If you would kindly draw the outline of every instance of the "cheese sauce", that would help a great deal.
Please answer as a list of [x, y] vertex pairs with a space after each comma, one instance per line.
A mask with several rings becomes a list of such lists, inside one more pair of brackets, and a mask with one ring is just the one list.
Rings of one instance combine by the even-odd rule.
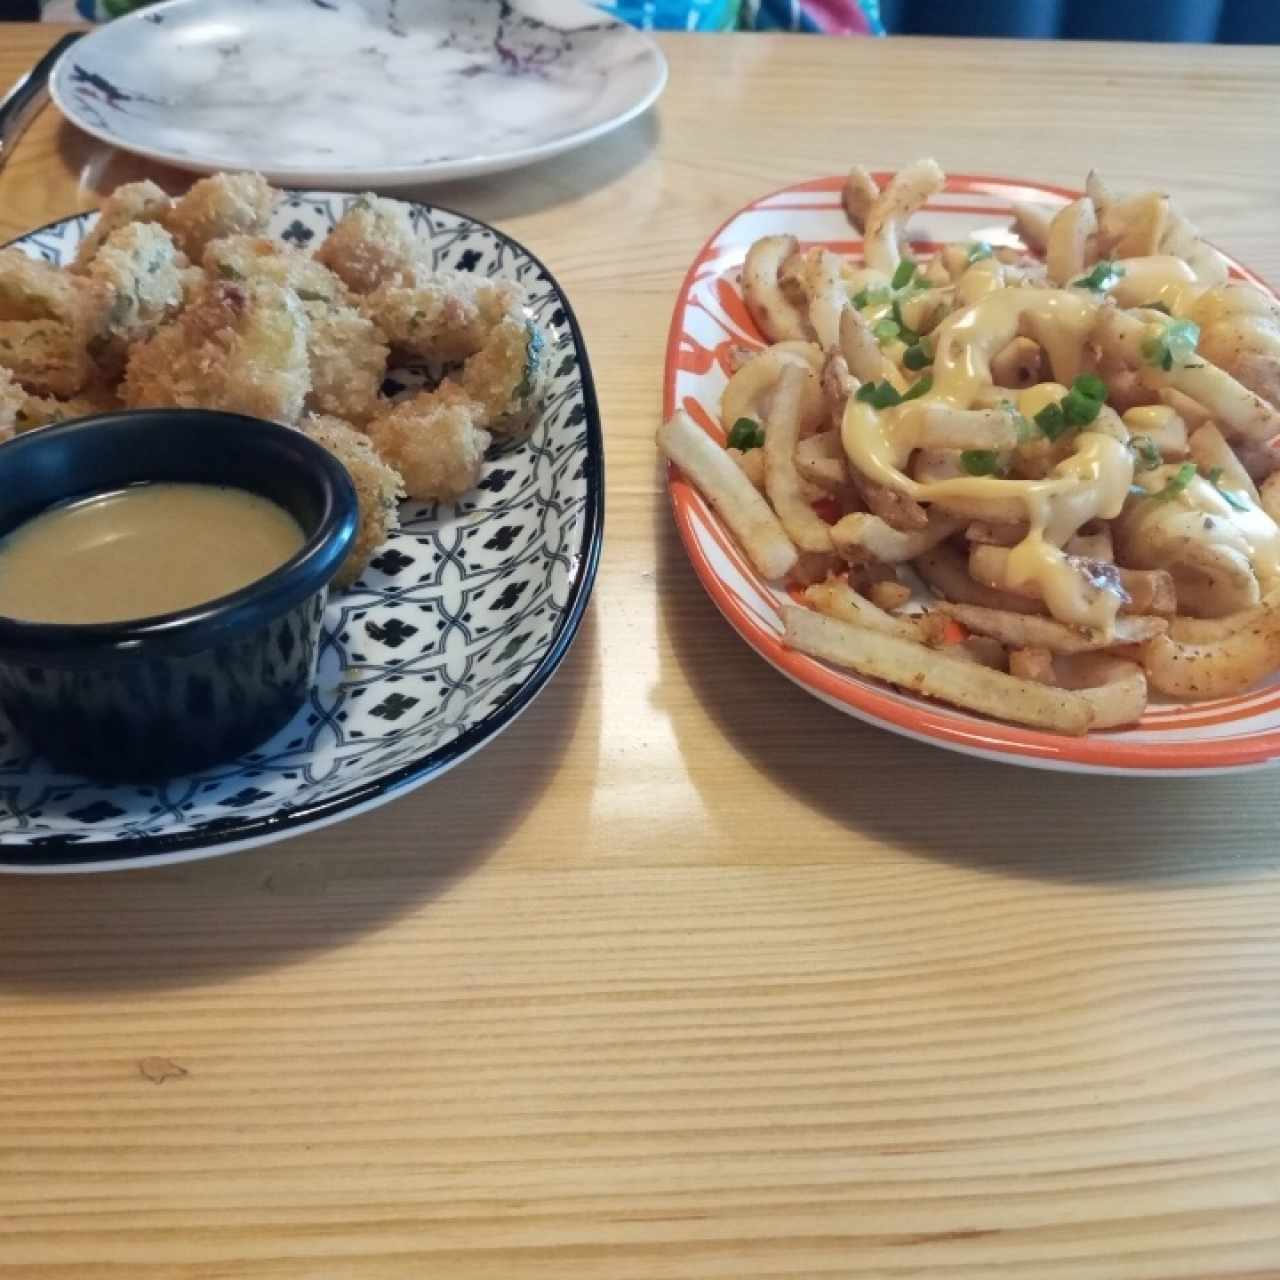
[[[1135, 470], [1127, 446], [1102, 432], [1082, 431], [1074, 439], [1074, 451], [1043, 480], [1011, 480], [990, 476], [964, 476], [925, 483], [914, 480], [903, 471], [920, 437], [922, 408], [932, 402], [966, 410], [991, 386], [991, 358], [1024, 330], [1044, 347], [1056, 378], [1065, 384], [1077, 375], [1101, 302], [1082, 291], [1021, 288], [995, 291], [944, 321], [937, 331], [932, 389], [925, 397], [882, 411], [851, 397], [842, 424], [842, 442], [853, 466], [877, 483], [925, 502], [991, 503], [993, 518], [1000, 519], [1011, 498], [1023, 505], [1030, 532], [1009, 554], [1006, 583], [1011, 588], [1033, 584], [1039, 588], [1053, 617], [1074, 625], [1112, 628], [1122, 600], [1118, 595], [1086, 580], [1060, 548], [1089, 519], [1113, 519], [1122, 511]], [[1031, 390], [1047, 403], [1066, 388], [1044, 384]]]
[[[1196, 543], [1224, 547], [1242, 554], [1249, 562], [1263, 590], [1280, 578], [1280, 527], [1244, 493], [1232, 493], [1246, 509], [1242, 510], [1228, 502], [1217, 488], [1202, 476], [1196, 475], [1182, 492], [1167, 498], [1141, 500], [1131, 503], [1118, 526], [1127, 561], [1137, 568], [1170, 568], [1178, 563], [1188, 544]], [[1165, 465], [1138, 476], [1137, 484], [1151, 493], [1159, 493], [1179, 471], [1178, 465]]]

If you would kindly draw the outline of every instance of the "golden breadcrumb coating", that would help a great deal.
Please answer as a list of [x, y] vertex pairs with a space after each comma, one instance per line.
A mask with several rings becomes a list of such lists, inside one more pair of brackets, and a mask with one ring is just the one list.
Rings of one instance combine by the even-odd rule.
[[148, 180], [121, 185], [104, 201], [96, 221], [79, 246], [70, 271], [82, 272], [96, 255], [101, 246], [113, 232], [131, 223], [149, 223], [161, 220], [172, 209], [173, 201], [159, 186]]
[[110, 291], [111, 303], [106, 322], [106, 333], [126, 343], [146, 337], [184, 305], [183, 273], [185, 265], [168, 232], [158, 225], [134, 222], [118, 229], [106, 239], [87, 269], [87, 277], [102, 284]]
[[379, 454], [402, 474], [408, 497], [419, 500], [457, 500], [479, 482], [486, 449], [492, 437], [475, 423], [475, 406], [453, 385], [445, 382], [439, 389], [420, 393], [373, 419], [366, 430]]
[[310, 322], [308, 344], [311, 384], [305, 407], [312, 412], [334, 415], [360, 424], [365, 423], [387, 403], [379, 395], [387, 370], [389, 351], [380, 331], [364, 314], [353, 307], [318, 303], [304, 303]]
[[421, 264], [399, 280], [382, 286], [365, 299], [365, 310], [382, 329], [395, 349], [426, 359], [447, 362], [461, 361], [481, 350], [490, 331], [507, 316], [521, 312], [524, 294], [515, 282], [476, 276], [470, 273], [450, 271], [436, 272]]
[[348, 289], [334, 273], [309, 255], [265, 237], [246, 235], [232, 235], [215, 240], [206, 247], [202, 259], [202, 265], [211, 278], [240, 282], [253, 278], [269, 279], [282, 286], [292, 288], [303, 302], [351, 303], [353, 299]]
[[27, 399], [27, 393], [16, 381], [7, 369], [0, 367], [0, 441], [11, 439], [18, 429], [18, 420]]
[[376, 551], [399, 525], [398, 503], [403, 494], [402, 477], [376, 453], [368, 438], [339, 417], [308, 415], [298, 424], [301, 431], [336, 457], [345, 467], [352, 479], [359, 503], [359, 524], [356, 541], [334, 581], [336, 587], [347, 587], [359, 577]]
[[455, 378], [463, 390], [477, 405], [477, 421], [498, 440], [507, 441], [517, 438], [531, 426], [535, 412], [540, 404], [545, 377], [546, 356], [544, 339], [536, 324], [519, 315], [507, 315], [491, 330], [483, 348], [468, 360]]
[[238, 281], [262, 277], [293, 289], [303, 303], [309, 319], [308, 353], [312, 386], [305, 405], [307, 411], [332, 415], [362, 424], [379, 408], [379, 392], [386, 373], [389, 350], [380, 330], [354, 306], [355, 298], [336, 275], [304, 253], [284, 248], [267, 239], [236, 235], [209, 244], [202, 261], [210, 277]]
[[0, 364], [9, 369], [27, 389], [37, 394], [73, 395], [95, 374], [92, 351], [104, 338], [113, 295], [104, 283], [66, 273], [43, 261], [31, 258], [17, 249], [0, 250]]
[[254, 172], [219, 173], [198, 181], [164, 214], [163, 221], [181, 250], [194, 262], [200, 260], [205, 248], [211, 241], [227, 236], [241, 234], [258, 235], [266, 228], [276, 193], [261, 174]]
[[310, 384], [307, 354], [308, 321], [302, 305], [293, 292], [263, 279], [242, 283], [210, 282], [176, 318], [130, 350], [121, 394], [129, 407], [160, 407], [168, 405], [222, 409], [292, 424], [300, 415]]
[[367, 193], [357, 198], [316, 251], [315, 259], [331, 269], [356, 293], [365, 294], [410, 272], [421, 249], [412, 226], [408, 206], [398, 201], [382, 198]]

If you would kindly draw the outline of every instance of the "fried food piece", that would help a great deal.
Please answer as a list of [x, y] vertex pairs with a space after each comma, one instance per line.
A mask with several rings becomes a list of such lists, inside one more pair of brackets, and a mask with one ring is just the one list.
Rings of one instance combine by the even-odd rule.
[[162, 216], [162, 221], [182, 251], [193, 261], [199, 261], [208, 243], [223, 237], [239, 234], [257, 235], [266, 228], [276, 193], [263, 176], [255, 172], [219, 173], [200, 180]]
[[507, 315], [494, 327], [480, 352], [467, 360], [456, 380], [469, 397], [479, 406], [479, 424], [498, 440], [508, 442], [528, 432], [541, 401], [546, 379], [546, 344], [538, 325], [522, 316]]
[[46, 262], [30, 258], [18, 249], [0, 250], [0, 362], [32, 393], [65, 396], [76, 394], [94, 374], [92, 353], [105, 334], [113, 294], [105, 284], [58, 270]]
[[68, 326], [47, 319], [43, 320], [0, 320], [0, 368], [6, 369], [23, 387], [34, 394], [63, 397], [75, 395], [94, 376], [95, 368], [87, 348]]
[[202, 262], [211, 277], [237, 282], [263, 278], [292, 289], [302, 302], [309, 321], [308, 351], [311, 385], [304, 408], [313, 413], [331, 415], [357, 423], [366, 422], [379, 408], [379, 392], [386, 373], [389, 349], [380, 329], [355, 307], [353, 295], [334, 273], [307, 255], [280, 247], [269, 239], [234, 235], [209, 244]]
[[303, 303], [310, 321], [307, 348], [312, 385], [304, 406], [311, 412], [335, 415], [359, 424], [365, 423], [386, 404], [379, 394], [387, 369], [389, 350], [380, 330], [361, 312], [353, 307], [315, 303]]
[[295, 293], [267, 280], [251, 280], [244, 283], [210, 282], [185, 310], [146, 341], [131, 348], [122, 389], [124, 401], [129, 407], [202, 407], [232, 411], [288, 423], [298, 420], [310, 385], [307, 351], [308, 318]]
[[345, 285], [333, 272], [307, 254], [285, 247], [271, 239], [254, 235], [229, 235], [210, 242], [205, 248], [201, 261], [209, 277], [239, 283], [255, 278], [268, 279], [283, 287], [292, 288], [303, 303], [349, 303], [353, 300]]
[[381, 457], [401, 473], [408, 496], [413, 499], [450, 501], [458, 499], [478, 483], [491, 434], [476, 425], [476, 407], [460, 389], [447, 382], [434, 391], [423, 392], [395, 406], [369, 424], [367, 431]]
[[117, 230], [132, 223], [150, 223], [162, 220], [172, 208], [174, 202], [159, 186], [149, 180], [120, 185], [103, 203], [97, 220], [80, 244], [70, 271], [83, 272], [109, 237]]
[[87, 268], [87, 278], [102, 284], [110, 293], [111, 301], [106, 320], [106, 333], [119, 343], [129, 343], [148, 337], [162, 323], [173, 315], [184, 304], [183, 271], [186, 261], [178, 252], [169, 233], [158, 225], [134, 222], [111, 233]]
[[386, 334], [394, 348], [424, 359], [449, 362], [464, 360], [480, 351], [493, 330], [507, 317], [523, 316], [523, 295], [519, 286], [511, 281], [481, 277], [466, 272], [434, 271], [422, 264], [390, 283], [379, 287], [365, 299], [365, 310]]
[[359, 577], [376, 551], [399, 526], [398, 503], [404, 492], [403, 480], [398, 472], [379, 457], [368, 438], [339, 417], [308, 415], [299, 424], [299, 430], [331, 453], [343, 464], [351, 478], [358, 498], [359, 522], [355, 544], [334, 580], [336, 587], [347, 587]]
[[27, 394], [6, 368], [0, 367], [0, 441], [10, 439], [19, 429], [19, 417], [25, 406]]
[[316, 251], [315, 259], [332, 270], [356, 293], [365, 294], [411, 274], [420, 251], [407, 206], [401, 202], [365, 193], [357, 198]]

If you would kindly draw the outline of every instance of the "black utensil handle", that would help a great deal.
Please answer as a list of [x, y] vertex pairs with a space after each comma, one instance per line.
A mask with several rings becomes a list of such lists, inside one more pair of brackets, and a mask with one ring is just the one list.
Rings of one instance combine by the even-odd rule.
[[0, 166], [4, 163], [24, 131], [45, 103], [48, 83], [54, 67], [61, 55], [86, 33], [76, 32], [60, 38], [0, 102]]

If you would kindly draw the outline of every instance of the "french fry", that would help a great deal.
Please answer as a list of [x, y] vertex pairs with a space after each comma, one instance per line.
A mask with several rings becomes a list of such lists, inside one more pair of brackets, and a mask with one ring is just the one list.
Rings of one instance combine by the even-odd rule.
[[900, 241], [904, 238], [909, 217], [945, 185], [945, 175], [934, 160], [923, 159], [899, 171], [873, 202], [866, 216], [864, 251], [868, 265], [879, 270], [892, 273], [901, 261]]
[[1142, 647], [1142, 663], [1152, 688], [1167, 696], [1189, 701], [1227, 697], [1244, 692], [1280, 667], [1280, 610], [1272, 607], [1251, 623], [1220, 640], [1202, 644], [1187, 644], [1165, 635], [1154, 637]]
[[1071, 626], [1052, 618], [940, 601], [935, 607], [937, 611], [955, 619], [972, 631], [992, 637], [1011, 647], [1045, 649], [1056, 654], [1069, 654], [1106, 649], [1115, 644], [1139, 643], [1164, 634], [1169, 624], [1162, 618], [1121, 615], [1110, 632], [1099, 628]]
[[864, 232], [871, 209], [880, 193], [877, 183], [868, 171], [860, 165], [854, 165], [850, 171], [842, 191], [842, 204], [846, 215], [852, 227], [860, 234]]
[[682, 411], [678, 412], [658, 429], [657, 442], [664, 455], [678, 466], [723, 519], [759, 572], [767, 579], [783, 579], [794, 568], [799, 554], [772, 509], [726, 452]]
[[1066, 205], [1055, 216], [1049, 228], [1046, 262], [1050, 280], [1060, 286], [1065, 286], [1081, 275], [1085, 267], [1091, 239], [1096, 236], [1098, 228], [1096, 214], [1091, 201], [1086, 195]]
[[1024, 522], [1010, 524], [990, 521], [972, 521], [965, 529], [966, 540], [970, 542], [1009, 548], [1024, 540], [1028, 532], [1028, 524]]
[[794, 365], [783, 368], [766, 423], [764, 444], [766, 492], [769, 501], [790, 538], [801, 551], [822, 553], [832, 551], [833, 541], [829, 526], [813, 511], [803, 490], [801, 477], [796, 467], [795, 453], [799, 438], [802, 401], [809, 391], [817, 388], [817, 380], [811, 371]]
[[1012, 207], [1014, 215], [1013, 228], [1028, 249], [1038, 253], [1045, 253], [1048, 247], [1050, 229], [1052, 222], [1052, 212], [1041, 206], [1022, 202], [1015, 202]]
[[864, 513], [854, 513], [846, 516], [830, 529], [830, 536], [838, 554], [850, 561], [870, 559], [896, 565], [914, 559], [954, 533], [962, 525], [958, 519], [930, 512], [925, 529], [906, 532], [895, 529], [877, 516]]
[[1246, 470], [1220, 430], [1212, 423], [1205, 423], [1196, 429], [1188, 439], [1188, 451], [1200, 470], [1207, 475], [1217, 470], [1220, 474], [1219, 487], [1245, 494], [1254, 504], [1260, 504], [1260, 494], [1252, 478]]
[[[1081, 530], [1066, 542], [1064, 549], [1068, 555], [1110, 563], [1114, 561], [1115, 557], [1113, 541], [1109, 524], [1100, 524], [1096, 530], [1088, 532]], [[1171, 609], [1164, 609], [1156, 612], [1171, 612]], [[1144, 612], [1153, 611], [1148, 609], [1137, 611]]]
[[1021, 680], [975, 663], [956, 659], [912, 641], [846, 623], [794, 606], [783, 606], [784, 644], [793, 649], [924, 696], [932, 697], [964, 709], [1050, 731], [1077, 736], [1086, 733], [1095, 714], [1087, 699], [1076, 693]]
[[1248, 628], [1265, 623], [1266, 618], [1280, 607], [1280, 589], [1273, 588], [1255, 606], [1227, 615], [1214, 618], [1200, 618], [1180, 615], [1171, 619], [1168, 633], [1173, 640], [1183, 643], [1198, 645], [1215, 643]]
[[775, 235], [761, 238], [752, 245], [745, 259], [742, 276], [744, 298], [750, 314], [763, 335], [771, 342], [790, 340], [809, 340], [812, 335], [805, 311], [784, 294], [779, 282], [779, 273], [783, 264], [798, 248], [798, 242], [794, 236]]
[[[1139, 614], [1173, 614], [1177, 609], [1177, 596], [1172, 575], [1164, 569], [1138, 569], [1120, 568], [1105, 560], [1069, 555], [1068, 559], [1086, 581], [1100, 589], [1111, 590], [1121, 596], [1120, 613]], [[969, 570], [975, 579], [991, 587], [1038, 600], [1044, 599], [1040, 583], [1030, 580], [1014, 586], [1007, 582], [1008, 549], [994, 546], [974, 545], [970, 551]]]
[[966, 558], [945, 544], [933, 548], [913, 558], [912, 566], [935, 592], [947, 601], [1001, 611], [1037, 615], [1043, 615], [1043, 606], [1038, 602], [987, 586], [974, 580], [969, 573]]
[[887, 580], [871, 584], [869, 591], [869, 595], [873, 603], [883, 609], [890, 611], [903, 608], [911, 600], [911, 589], [904, 582]]
[[[795, 364], [815, 370], [821, 368], [823, 355], [815, 343], [798, 343], [775, 344], [763, 351], [734, 374], [726, 385], [721, 402], [721, 423], [727, 434], [738, 420], [745, 417], [758, 422], [767, 416], [767, 410], [785, 368]], [[807, 390], [801, 411], [802, 427], [817, 427], [825, 419], [825, 408], [819, 388], [815, 385], [812, 390]]]
[[978, 449], [1004, 450], [1013, 448], [1019, 442], [1015, 421], [1009, 412], [1001, 410], [964, 410], [941, 404], [928, 404], [921, 408], [917, 421], [916, 443], [918, 448], [955, 450]]
[[1008, 656], [1008, 669], [1010, 674], [1019, 678], [1049, 685], [1057, 685], [1054, 669], [1053, 655], [1048, 649], [1035, 647], [1010, 649]]
[[820, 613], [855, 625], [914, 641], [920, 638], [919, 627], [914, 620], [895, 617], [856, 591], [846, 583], [833, 579], [827, 582], [816, 584], [807, 588], [804, 595], [805, 600]]

